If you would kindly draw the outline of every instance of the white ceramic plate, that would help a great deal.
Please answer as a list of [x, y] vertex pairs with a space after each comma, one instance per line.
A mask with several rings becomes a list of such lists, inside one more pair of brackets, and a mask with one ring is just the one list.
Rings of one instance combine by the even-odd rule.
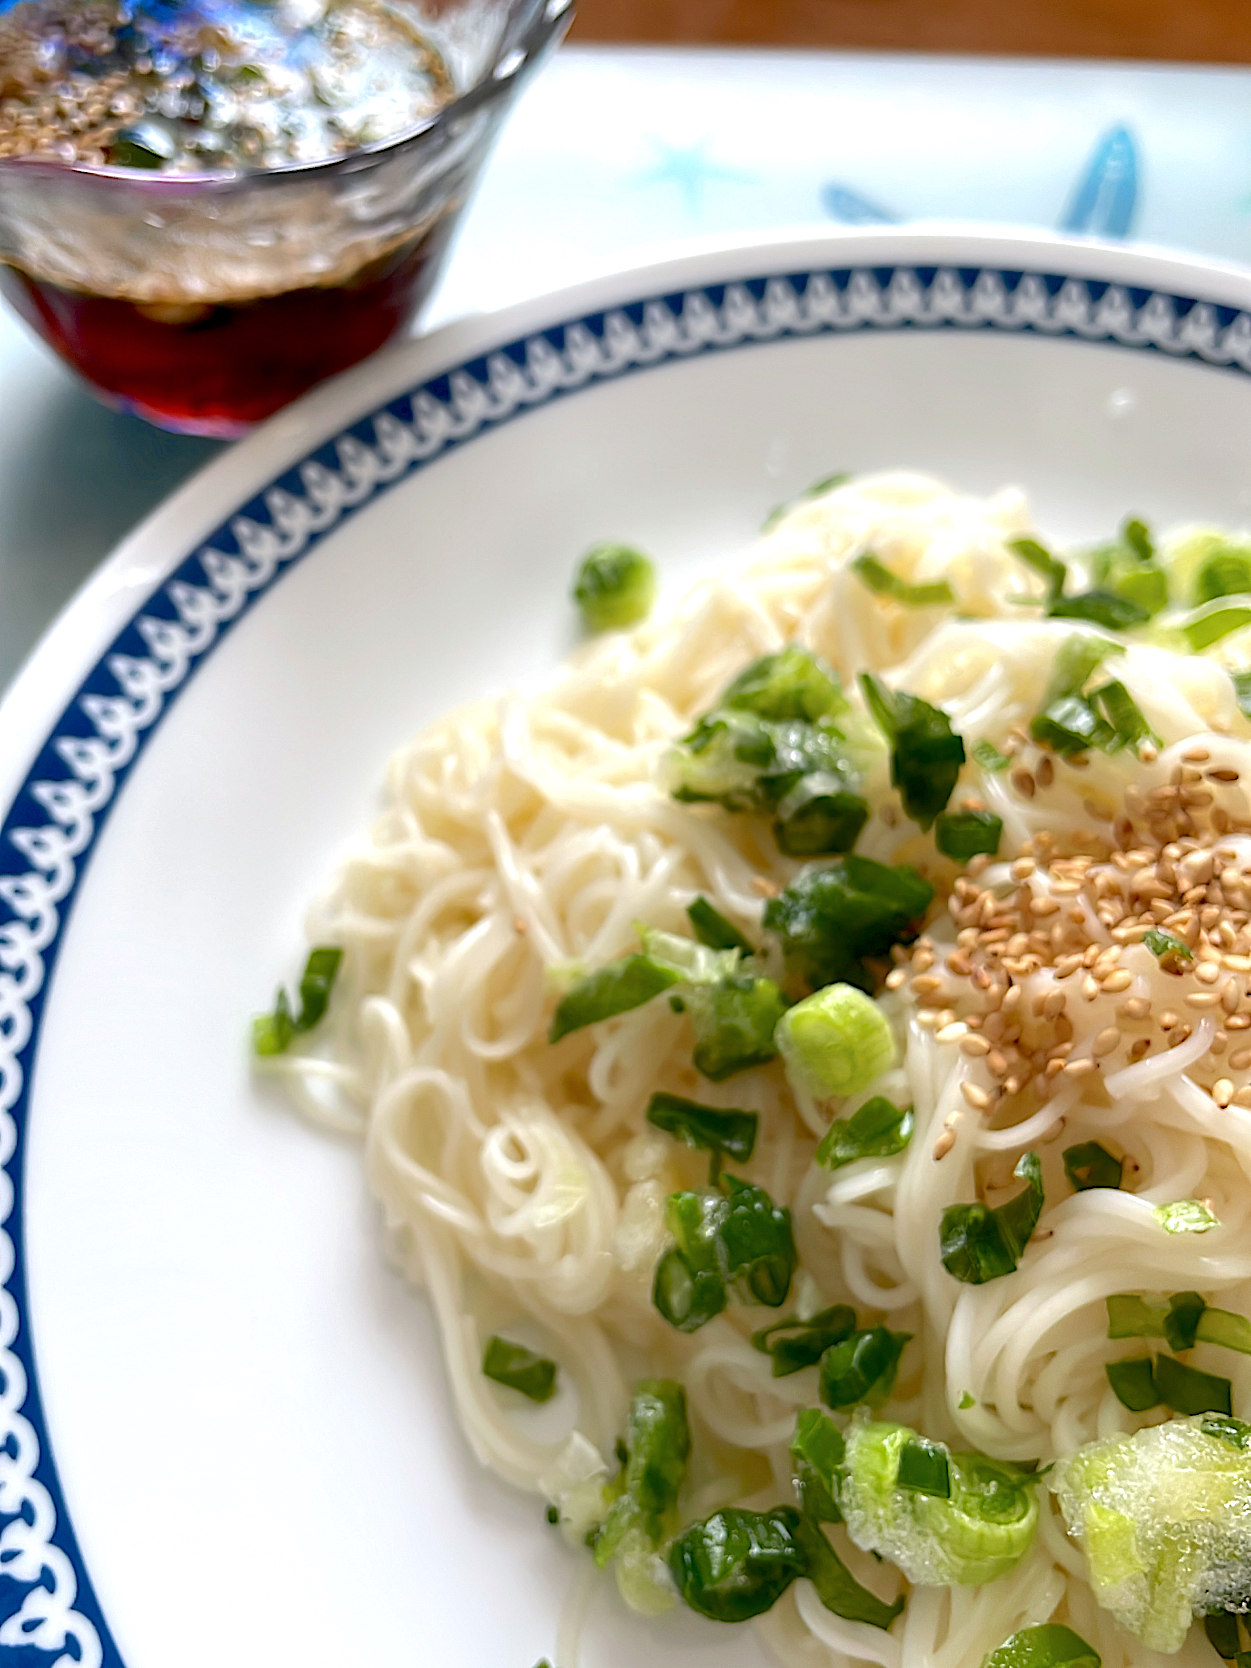
[[[750, 540], [768, 508], [833, 468], [924, 467], [974, 492], [1021, 482], [1056, 535], [1105, 535], [1128, 510], [1162, 522], [1197, 516], [1235, 525], [1251, 519], [1251, 276], [1147, 254], [1034, 238], [888, 231], [723, 249], [628, 273], [450, 329], [373, 361], [277, 419], [182, 490], [102, 569], [42, 644], [0, 712], [0, 1157], [0, 1653], [18, 1665], [271, 1668], [427, 1664], [432, 1668], [526, 1668], [554, 1647], [557, 1611], [578, 1563], [543, 1523], [540, 1505], [478, 1473], [453, 1424], [426, 1305], [385, 1269], [356, 1151], [311, 1132], [248, 1077], [247, 1018], [301, 961], [301, 909], [370, 812], [387, 753], [439, 710], [490, 687], [531, 678], [561, 653], [573, 629], [565, 593], [575, 557], [597, 537], [622, 536], [651, 550], [672, 585]], [[608, 1582], [592, 1603], [583, 1668], [760, 1663], [751, 1635], [680, 1614], [650, 1625], [624, 1615]]]

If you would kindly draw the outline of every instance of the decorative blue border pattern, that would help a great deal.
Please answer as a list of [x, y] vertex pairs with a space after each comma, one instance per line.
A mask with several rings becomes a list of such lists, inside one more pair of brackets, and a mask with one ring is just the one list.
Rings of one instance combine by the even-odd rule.
[[21, 1179], [31, 1077], [44, 997], [77, 890], [111, 806], [163, 714], [224, 633], [266, 594], [281, 572], [364, 504], [426, 463], [514, 416], [601, 380], [696, 354], [787, 338], [887, 329], [953, 328], [1035, 333], [1147, 350], [1251, 374], [1251, 316], [1235, 309], [1113, 284], [1055, 275], [976, 269], [889, 267], [770, 277], [651, 298], [566, 323], [459, 366], [355, 423], [250, 500], [150, 596], [86, 678], [48, 738], [4, 821], [0, 846], [0, 1534], [0, 1647], [23, 1664], [122, 1668], [69, 1522], [41, 1409], [28, 1320]]

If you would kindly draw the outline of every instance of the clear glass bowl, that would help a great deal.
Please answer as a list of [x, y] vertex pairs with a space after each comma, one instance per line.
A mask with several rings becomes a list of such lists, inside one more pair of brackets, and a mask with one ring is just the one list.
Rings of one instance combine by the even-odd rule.
[[333, 160], [236, 175], [165, 175], [26, 157], [0, 159], [0, 288], [27, 322], [109, 403], [181, 432], [233, 438], [319, 381], [361, 360], [408, 327], [433, 285], [461, 212], [508, 106], [530, 71], [562, 37], [572, 17], [572, 0], [425, 0], [410, 7], [418, 26], [446, 60], [459, 95], [419, 128]]

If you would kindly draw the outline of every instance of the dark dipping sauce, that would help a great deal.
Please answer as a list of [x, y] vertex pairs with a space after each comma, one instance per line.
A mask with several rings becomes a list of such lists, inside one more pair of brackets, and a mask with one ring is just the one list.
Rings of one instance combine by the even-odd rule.
[[[275, 169], [293, 180], [303, 166], [332, 162], [421, 127], [455, 92], [443, 60], [400, 6], [382, 0], [204, 0], [196, 5], [119, 5], [116, 0], [26, 0], [0, 15], [0, 161], [14, 181], [36, 171], [53, 184], [72, 173], [91, 212], [76, 219], [73, 199], [63, 223], [92, 225], [97, 242], [71, 278], [56, 257], [42, 258], [36, 233], [0, 262], [0, 287], [22, 316], [111, 402], [172, 428], [227, 437], [242, 432], [316, 383], [370, 354], [408, 325], [432, 284], [462, 196], [463, 181], [454, 179], [443, 202], [429, 191], [408, 220], [392, 184], [374, 223], [360, 207], [342, 208], [333, 174], [314, 166], [311, 186], [257, 179]], [[184, 244], [169, 272], [110, 260], [110, 241], [165, 226]], [[124, 169], [120, 215], [104, 194], [116, 184], [76, 170]], [[125, 187], [125, 178], [151, 183], [147, 198]], [[202, 257], [194, 247], [198, 225], [208, 233]], [[234, 206], [246, 200], [260, 206], [237, 216]]]

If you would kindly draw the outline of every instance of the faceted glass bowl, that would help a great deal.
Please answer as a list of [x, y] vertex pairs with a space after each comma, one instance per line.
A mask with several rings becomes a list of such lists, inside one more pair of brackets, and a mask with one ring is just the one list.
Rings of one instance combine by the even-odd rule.
[[406, 329], [432, 288], [458, 219], [503, 117], [522, 82], [565, 32], [572, 17], [572, 0], [427, 0], [409, 7], [420, 30], [444, 55], [460, 93], [439, 112], [409, 132], [331, 160], [235, 175], [168, 175], [23, 157], [0, 159], [0, 287], [28, 323], [109, 403], [177, 431], [228, 437], [238, 435], [316, 383], [365, 357]]

